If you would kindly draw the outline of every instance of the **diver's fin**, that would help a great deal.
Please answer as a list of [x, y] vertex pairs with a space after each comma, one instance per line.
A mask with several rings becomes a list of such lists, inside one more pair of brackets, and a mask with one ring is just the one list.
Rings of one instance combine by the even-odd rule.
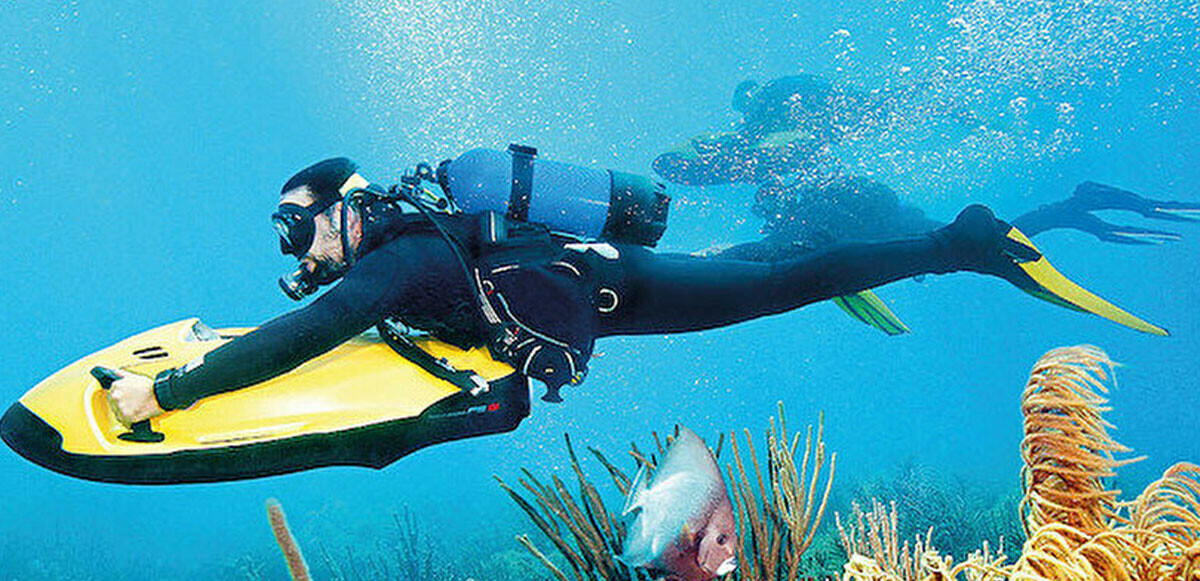
[[891, 336], [903, 334], [910, 332], [910, 328], [896, 316], [882, 300], [869, 289], [852, 295], [836, 297], [832, 301], [850, 316]]
[[1168, 331], [1141, 319], [1121, 309], [1078, 285], [1059, 272], [1021, 231], [1013, 226], [1007, 233], [1008, 244], [1015, 246], [1016, 251], [1010, 253], [1016, 265], [1031, 280], [1027, 281], [1010, 281], [1026, 292], [1036, 297], [1061, 306], [1097, 315], [1139, 331], [1161, 336], [1169, 336]]

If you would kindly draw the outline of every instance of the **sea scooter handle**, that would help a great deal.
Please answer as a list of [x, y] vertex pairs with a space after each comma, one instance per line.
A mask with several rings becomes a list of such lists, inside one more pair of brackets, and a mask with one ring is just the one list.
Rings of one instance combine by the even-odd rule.
[[[133, 423], [130, 427], [132, 431], [121, 434], [117, 437], [123, 440], [133, 442], [154, 443], [161, 442], [166, 438], [163, 434], [152, 430], [149, 419]], [[108, 391], [116, 380], [120, 379], [120, 375], [111, 369], [100, 366], [95, 366], [90, 370], [91, 375], [98, 381], [102, 389]]]

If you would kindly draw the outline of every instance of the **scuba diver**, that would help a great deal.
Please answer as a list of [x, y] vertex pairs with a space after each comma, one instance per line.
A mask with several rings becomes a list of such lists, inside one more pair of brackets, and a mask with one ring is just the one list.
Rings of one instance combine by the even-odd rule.
[[743, 116], [739, 131], [760, 138], [783, 131], [790, 131], [800, 127], [812, 127], [822, 138], [831, 139], [832, 124], [828, 112], [843, 109], [842, 104], [850, 100], [851, 94], [836, 90], [830, 81], [809, 73], [776, 78], [762, 85], [753, 80], [744, 81], [735, 88], [732, 99], [732, 107]]
[[122, 418], [135, 423], [170, 410], [185, 409], [205, 397], [250, 386], [286, 372], [391, 318], [459, 347], [486, 346], [492, 357], [545, 384], [544, 401], [560, 401], [559, 388], [583, 381], [595, 339], [609, 336], [678, 333], [723, 327], [916, 276], [966, 271], [1000, 277], [1025, 291], [1059, 305], [1096, 314], [1142, 331], [1163, 335], [1167, 332], [1128, 314], [1080, 288], [1058, 273], [1023, 234], [979, 204], [965, 208], [952, 223], [922, 234], [869, 243], [840, 243], [788, 260], [761, 263], [652, 252], [665, 227], [668, 202], [662, 185], [641, 177], [536, 159], [536, 150], [514, 145], [506, 152], [476, 149], [433, 169], [423, 164], [390, 189], [367, 181], [349, 158], [326, 159], [297, 173], [283, 186], [272, 221], [279, 235], [281, 252], [297, 259], [299, 268], [279, 281], [288, 295], [297, 300], [333, 285], [311, 303], [269, 321], [185, 365], [164, 370], [153, 378], [119, 370], [107, 394]]

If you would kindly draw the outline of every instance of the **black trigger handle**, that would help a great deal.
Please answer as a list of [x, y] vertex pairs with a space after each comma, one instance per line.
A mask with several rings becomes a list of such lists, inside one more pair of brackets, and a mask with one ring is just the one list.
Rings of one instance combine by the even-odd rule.
[[109, 390], [114, 382], [120, 378], [119, 374], [113, 370], [102, 366], [95, 366], [90, 370], [90, 374], [98, 381], [102, 389]]

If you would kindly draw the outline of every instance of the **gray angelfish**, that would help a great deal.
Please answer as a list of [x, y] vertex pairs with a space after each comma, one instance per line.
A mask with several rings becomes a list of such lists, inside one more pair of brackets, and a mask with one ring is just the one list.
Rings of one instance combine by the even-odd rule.
[[646, 568], [665, 572], [668, 579], [679, 581], [706, 581], [733, 571], [737, 564], [735, 553], [738, 544], [731, 502], [721, 472], [711, 451], [695, 433], [681, 426], [678, 434], [649, 483], [645, 465], [639, 470], [625, 503], [623, 515], [636, 514], [625, 539], [620, 559], [629, 566]]

